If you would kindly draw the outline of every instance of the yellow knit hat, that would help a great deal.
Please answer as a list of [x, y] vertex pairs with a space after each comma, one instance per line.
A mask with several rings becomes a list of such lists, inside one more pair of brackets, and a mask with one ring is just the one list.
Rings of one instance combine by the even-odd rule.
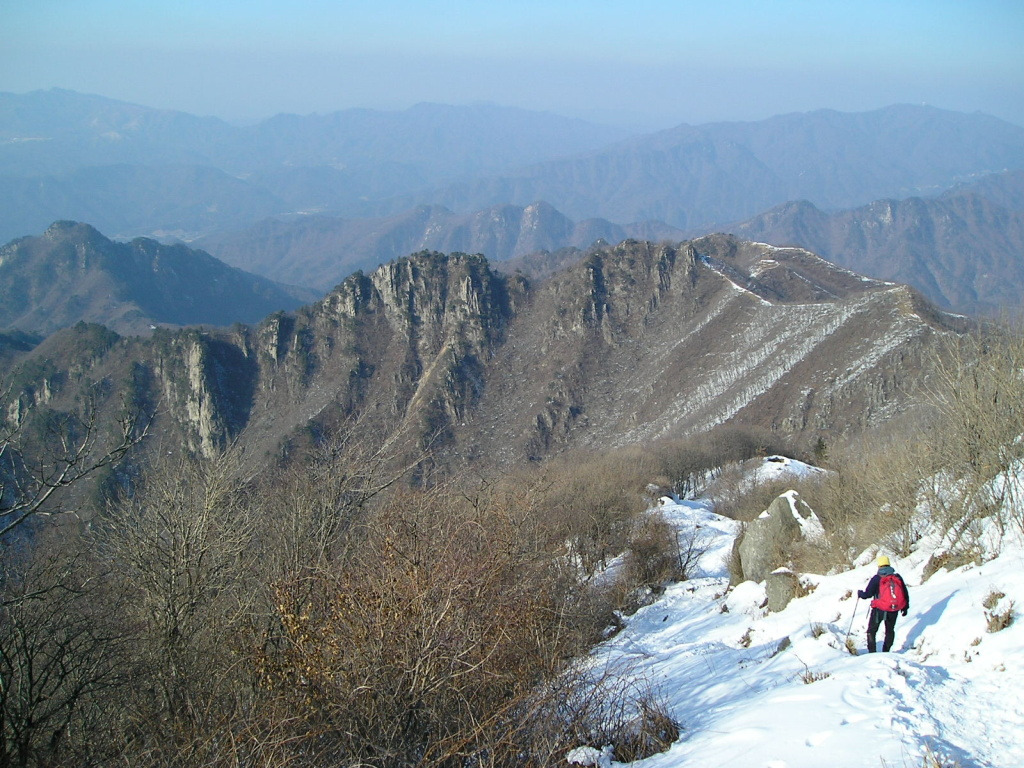
[[877, 563], [878, 567], [890, 566], [890, 561], [888, 557], [884, 555], [878, 557]]

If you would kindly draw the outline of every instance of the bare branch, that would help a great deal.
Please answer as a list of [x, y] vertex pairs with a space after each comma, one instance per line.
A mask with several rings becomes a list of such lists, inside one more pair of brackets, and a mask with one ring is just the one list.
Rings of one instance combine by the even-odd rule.
[[57, 492], [71, 487], [102, 470], [122, 460], [126, 454], [148, 436], [152, 420], [137, 412], [126, 411], [116, 419], [117, 431], [112, 445], [100, 448], [101, 434], [96, 410], [91, 404], [86, 408], [77, 436], [64, 420], [46, 425], [49, 446], [58, 445], [60, 450], [50, 450], [47, 455], [35, 457], [33, 466], [23, 452], [24, 448], [19, 441], [26, 420], [21, 419], [12, 427], [8, 427], [0, 444], [0, 461], [5, 461], [11, 470], [6, 485], [0, 485], [0, 541], [35, 516], [48, 513], [47, 509]]

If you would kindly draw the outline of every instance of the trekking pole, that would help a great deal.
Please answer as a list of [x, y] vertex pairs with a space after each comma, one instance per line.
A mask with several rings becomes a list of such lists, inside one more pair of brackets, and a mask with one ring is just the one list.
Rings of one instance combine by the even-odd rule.
[[848, 639], [852, 631], [852, 626], [858, 607], [859, 607], [860, 597], [858, 596], [853, 614], [851, 616], [850, 624], [847, 631], [846, 636]]

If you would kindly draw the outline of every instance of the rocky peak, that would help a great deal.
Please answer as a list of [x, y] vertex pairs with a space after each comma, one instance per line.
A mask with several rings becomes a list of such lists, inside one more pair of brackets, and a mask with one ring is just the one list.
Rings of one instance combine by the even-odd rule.
[[59, 220], [50, 225], [45, 231], [42, 237], [51, 241], [70, 241], [80, 243], [108, 241], [101, 233], [89, 224], [75, 221]]
[[422, 252], [405, 259], [392, 262], [377, 269], [369, 278], [379, 298], [380, 306], [394, 326], [402, 332], [416, 348], [418, 354], [428, 356], [436, 354], [444, 344], [456, 341], [467, 344], [477, 353], [482, 353], [499, 334], [508, 310], [503, 299], [503, 278], [492, 272], [483, 256], [459, 254], [446, 255], [434, 252]]

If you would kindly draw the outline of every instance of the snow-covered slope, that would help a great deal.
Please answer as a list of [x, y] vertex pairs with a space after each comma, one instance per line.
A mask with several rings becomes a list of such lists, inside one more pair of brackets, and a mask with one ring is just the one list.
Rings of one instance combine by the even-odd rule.
[[[702, 561], [702, 577], [669, 587], [661, 599], [626, 619], [626, 627], [594, 654], [593, 664], [625, 668], [646, 678], [660, 692], [681, 728], [681, 737], [670, 750], [635, 764], [644, 768], [676, 767], [853, 768], [1024, 766], [1024, 620], [999, 631], [987, 632], [987, 615], [1024, 605], [1024, 545], [1020, 536], [1002, 543], [1000, 555], [983, 563], [937, 573], [922, 583], [923, 569], [933, 550], [925, 541], [909, 558], [892, 560], [907, 582], [912, 600], [908, 616], [898, 620], [893, 653], [865, 653], [865, 631], [869, 605], [855, 597], [875, 571], [871, 552], [865, 555], [865, 565], [837, 575], [800, 577], [811, 593], [792, 602], [782, 613], [766, 614], [764, 584], [744, 583], [729, 591], [725, 560], [737, 524], [714, 515], [701, 501], [665, 505], [662, 512], [684, 529], [699, 524], [716, 542]], [[859, 655], [851, 655], [845, 644], [850, 629]], [[989, 611], [983, 604], [994, 594], [1004, 594]]]

